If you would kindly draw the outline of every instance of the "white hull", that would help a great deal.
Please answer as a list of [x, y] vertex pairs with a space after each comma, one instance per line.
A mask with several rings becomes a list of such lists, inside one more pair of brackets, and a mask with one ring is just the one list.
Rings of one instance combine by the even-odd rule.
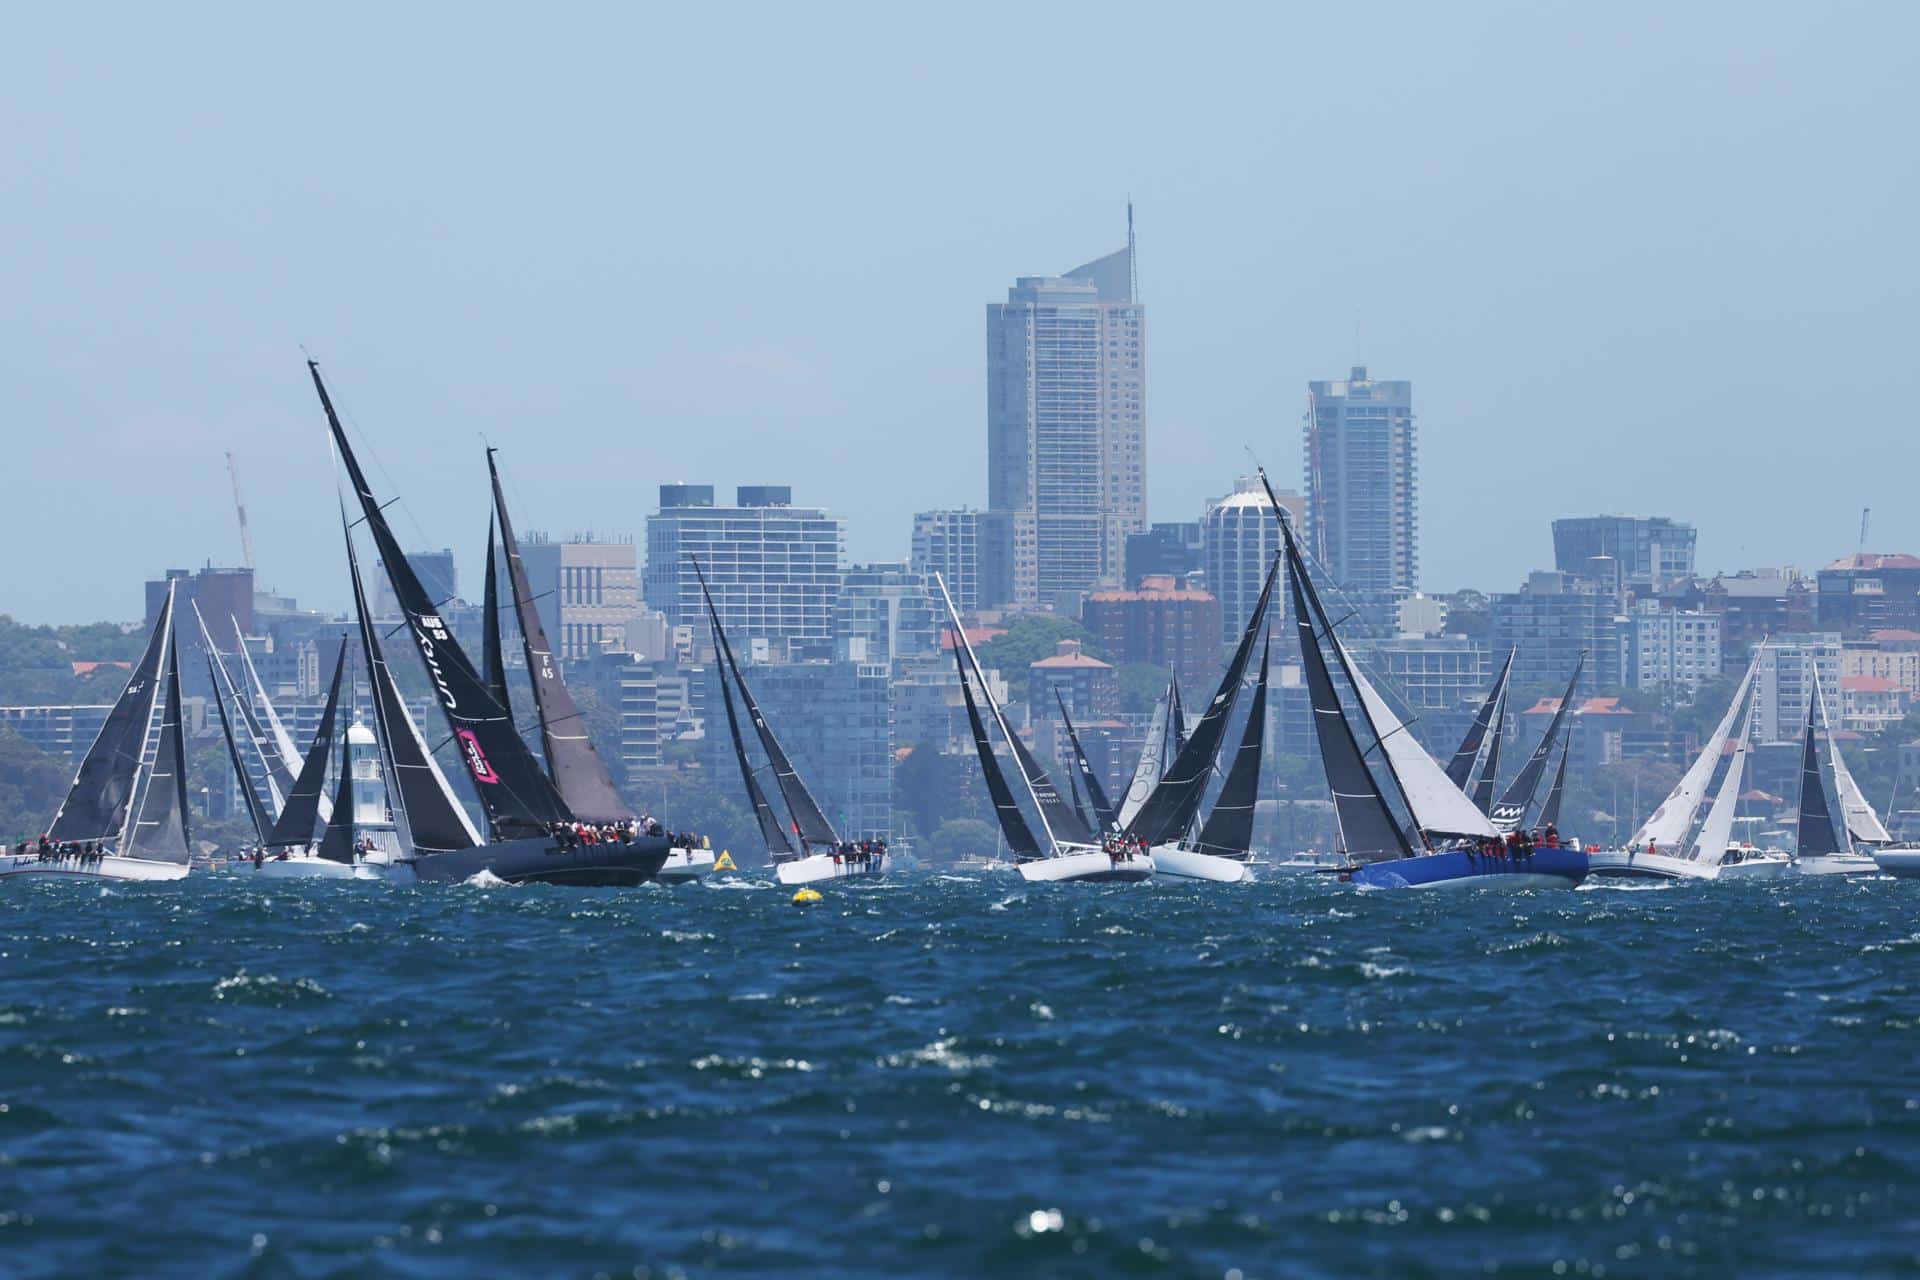
[[36, 855], [0, 855], [0, 878], [34, 876], [75, 879], [95, 879], [119, 881], [172, 881], [184, 878], [191, 868], [186, 864], [108, 855], [90, 859], [71, 857], [42, 860]]
[[1722, 861], [1717, 879], [1726, 880], [1778, 879], [1792, 873], [1792, 862], [1784, 853], [1748, 851], [1742, 854], [1740, 861], [1734, 862]]
[[1153, 872], [1156, 877], [1197, 881], [1232, 883], [1251, 881], [1253, 877], [1247, 864], [1242, 861], [1185, 849], [1175, 845], [1161, 845], [1151, 849]]
[[1066, 882], [1083, 881], [1087, 882], [1144, 881], [1153, 875], [1155, 863], [1151, 854], [1135, 854], [1117, 859], [1101, 849], [1066, 852], [1057, 856], [1018, 864], [1018, 870], [1023, 879], [1032, 883]]
[[1857, 853], [1841, 853], [1837, 854], [1798, 858], [1794, 859], [1794, 870], [1801, 875], [1879, 875], [1880, 868], [1872, 857]]
[[1255, 858], [1254, 865], [1288, 874], [1327, 872], [1344, 870], [1350, 865], [1346, 858], [1333, 853], [1299, 852], [1269, 863]]
[[355, 877], [355, 866], [307, 854], [299, 854], [282, 859], [266, 858], [256, 865], [248, 859], [236, 865], [236, 873], [270, 879], [351, 879]]
[[1920, 846], [1886, 846], [1873, 852], [1874, 861], [1881, 871], [1896, 878], [1920, 879]]
[[776, 879], [780, 884], [794, 886], [837, 880], [875, 877], [884, 874], [891, 860], [884, 854], [861, 860], [821, 853], [777, 863], [775, 867]]
[[1793, 867], [1785, 854], [1767, 851], [1741, 850], [1738, 861], [1711, 864], [1664, 854], [1633, 853], [1623, 850], [1589, 850], [1590, 878], [1616, 882], [1633, 880], [1652, 881], [1701, 881], [1770, 879], [1787, 875]]
[[678, 884], [696, 882], [713, 870], [717, 856], [709, 849], [692, 849], [676, 848], [669, 853], [665, 862], [655, 878], [664, 884]]

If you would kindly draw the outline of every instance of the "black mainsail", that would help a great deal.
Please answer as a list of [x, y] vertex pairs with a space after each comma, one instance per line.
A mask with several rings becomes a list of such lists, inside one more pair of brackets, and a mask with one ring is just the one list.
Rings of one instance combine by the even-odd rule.
[[[1510, 648], [1508, 656], [1459, 747], [1446, 768], [1448, 779], [1464, 791], [1472, 779], [1475, 764], [1479, 762], [1483, 746], [1502, 703], [1517, 651], [1516, 646]], [[1495, 730], [1493, 751], [1498, 751], [1498, 734]]]
[[1570, 741], [1562, 750], [1554, 778], [1539, 817], [1539, 828], [1557, 827], [1561, 810], [1571, 745]]
[[354, 807], [351, 760], [350, 732], [341, 735], [342, 746], [339, 772], [331, 816], [316, 850], [318, 857], [349, 865], [354, 861]]
[[1117, 825], [1115, 812], [1083, 749], [1063, 698], [1056, 686], [1056, 702], [1074, 754], [1075, 766], [1083, 790], [1093, 811], [1094, 818], [1102, 832], [1116, 829]]
[[968, 675], [963, 641], [956, 635], [954, 648], [960, 683], [972, 734], [990, 798], [1007, 844], [1017, 861], [1037, 860], [1046, 856], [1020, 809], [995, 756], [972, 691]]
[[1252, 654], [1254, 642], [1264, 625], [1280, 562], [1276, 557], [1222, 680], [1201, 719], [1127, 829], [1129, 835], [1146, 840], [1150, 846], [1180, 840], [1193, 825], [1204, 798], [1204, 790], [1213, 773], [1214, 761], [1227, 732], [1229, 717]]
[[177, 863], [189, 863], [191, 850], [185, 772], [186, 758], [182, 720], [183, 710], [175, 638], [170, 632], [167, 644], [166, 700], [154, 760], [146, 775], [133, 823], [129, 827], [121, 851], [126, 856]]
[[723, 666], [720, 681], [731, 740], [751, 807], [770, 856], [777, 862], [797, 856], [786, 831], [759, 784], [748, 756], [740, 730], [731, 690], [731, 684]]
[[461, 756], [497, 838], [545, 834], [554, 824], [570, 820], [573, 816], [514, 725], [510, 708], [503, 707], [457, 642], [406, 557], [360, 467], [315, 362], [308, 361], [311, 377], [366, 523]]
[[633, 815], [631, 807], [623, 800], [586, 729], [586, 721], [566, 685], [549, 643], [506, 505], [492, 448], [486, 451], [494, 501], [514, 606], [519, 625], [549, 774], [566, 806], [579, 821], [600, 824], [627, 822]]
[[81, 763], [67, 795], [46, 832], [54, 841], [85, 841], [119, 838], [126, 827], [159, 702], [164, 664], [171, 644], [176, 587], [170, 582], [167, 597], [145, 650]]
[[1819, 694], [1817, 679], [1810, 690], [1805, 727], [1797, 826], [1797, 857], [1808, 857], [1833, 855], [1842, 852], [1819, 764], [1816, 727], [1819, 710]]
[[1517, 829], [1531, 805], [1567, 718], [1571, 714], [1576, 689], [1583, 670], [1586, 654], [1582, 651], [1564, 695], [1539, 743], [1489, 815], [1496, 829], [1505, 832]]
[[210, 648], [207, 655], [209, 679], [212, 684], [222, 733], [241, 794], [259, 843], [265, 846], [274, 821], [255, 789], [244, 765], [226, 706], [226, 700], [214, 671], [215, 659]]
[[740, 693], [749, 717], [773, 770], [776, 782], [789, 811], [793, 831], [803, 847], [818, 846], [830, 849], [839, 846], [839, 837], [804, 784], [751, 693], [737, 665], [697, 558], [690, 557], [703, 595], [721, 663], [723, 681], [730, 675]]
[[1214, 804], [1198, 834], [1197, 851], [1205, 854], [1241, 860], [1247, 858], [1251, 850], [1263, 752], [1271, 642], [1270, 637], [1264, 641], [1259, 673], [1239, 747]]
[[313, 843], [330, 759], [348, 646], [343, 638], [336, 660], [336, 667], [314, 738], [303, 761], [302, 768], [266, 843], [270, 847], [306, 846]]
[[490, 514], [483, 592], [483, 673], [490, 691], [501, 705], [511, 706], [511, 698], [505, 672], [500, 617], [497, 575], [497, 549], [494, 534], [494, 523]]
[[1024, 775], [1031, 794], [1042, 815], [1043, 821], [1057, 841], [1084, 844], [1093, 843], [1096, 837], [1079, 812], [1061, 796], [1054, 782], [1018, 735], [1009, 735], [1008, 739], [1017, 764]]

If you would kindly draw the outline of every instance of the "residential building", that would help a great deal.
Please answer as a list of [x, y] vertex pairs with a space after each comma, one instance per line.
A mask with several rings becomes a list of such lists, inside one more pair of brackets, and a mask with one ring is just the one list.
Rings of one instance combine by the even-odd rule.
[[[591, 534], [572, 535], [563, 542], [535, 530], [520, 538], [521, 555], [536, 608], [555, 653], [564, 664], [582, 661], [606, 649], [625, 650], [628, 626], [640, 619], [644, 609], [641, 601], [637, 549], [630, 538], [600, 539]], [[502, 588], [503, 609], [508, 601], [507, 588]]]
[[1920, 557], [1903, 554], [1861, 553], [1834, 562], [1817, 572], [1817, 625], [1823, 630], [1837, 630], [1851, 636], [1880, 629], [1920, 629]]
[[704, 645], [707, 619], [692, 561], [696, 556], [711, 588], [716, 608], [736, 653], [750, 650], [757, 641], [766, 651], [799, 659], [827, 659], [833, 651], [834, 618], [845, 560], [843, 522], [819, 508], [794, 506], [786, 486], [740, 486], [733, 507], [715, 506], [712, 485], [662, 485], [659, 512], [648, 518], [644, 597], [647, 604], [665, 615], [670, 625], [691, 627]]
[[1490, 599], [1490, 650], [1497, 655], [1517, 646], [1512, 680], [1518, 689], [1563, 686], [1583, 653], [1587, 656], [1582, 685], [1588, 689], [1618, 688], [1622, 683], [1621, 650], [1616, 631], [1617, 595], [1599, 589], [1591, 581], [1555, 571], [1537, 571], [1518, 592], [1494, 594]]
[[1135, 591], [1096, 591], [1085, 598], [1080, 619], [1096, 643], [1121, 663], [1145, 663], [1173, 670], [1185, 687], [1197, 690], [1210, 687], [1219, 677], [1221, 665], [1221, 603], [1213, 594], [1185, 585], [1173, 577], [1147, 576]]
[[1680, 610], [1713, 612], [1722, 616], [1722, 670], [1744, 669], [1753, 646], [1772, 635], [1807, 632], [1815, 626], [1814, 594], [1809, 583], [1790, 567], [1744, 570], [1732, 575], [1720, 575], [1708, 580], [1696, 580], [1663, 597], [1665, 603]]
[[1840, 679], [1839, 726], [1860, 734], [1878, 734], [1894, 726], [1904, 719], [1912, 699], [1897, 681], [1887, 677], [1867, 675], [1842, 675]]
[[1145, 313], [1134, 292], [1131, 236], [1128, 247], [1059, 276], [1020, 277], [1004, 302], [987, 307], [988, 439], [989, 507], [1010, 517], [1013, 604], [1028, 608], [1050, 603], [1071, 612], [1081, 594], [1100, 585], [1119, 585], [1124, 572], [1126, 537], [1146, 529], [1145, 435], [1146, 349]]
[[1897, 629], [1884, 629], [1873, 633], [1864, 641], [1849, 641], [1845, 643], [1842, 656], [1842, 677], [1869, 676], [1890, 680], [1911, 698], [1920, 699], [1920, 632]]
[[[1221, 609], [1220, 644], [1229, 646], [1238, 642], [1283, 542], [1278, 523], [1258, 476], [1240, 477], [1232, 494], [1209, 503], [1201, 521], [1208, 589], [1219, 598]], [[1289, 490], [1276, 495], [1297, 532], [1302, 528], [1306, 499]], [[1286, 617], [1286, 609], [1276, 600], [1275, 620]]]
[[169, 583], [178, 582], [175, 592], [176, 625], [191, 649], [198, 649], [198, 631], [192, 619], [195, 603], [218, 641], [224, 644], [235, 622], [244, 630], [251, 631], [254, 626], [254, 571], [250, 568], [218, 568], [208, 565], [200, 570], [168, 569], [161, 580], [149, 580], [145, 585], [144, 625], [149, 629], [156, 625], [166, 600]]
[[1031, 664], [1028, 685], [1028, 711], [1034, 723], [1058, 719], [1054, 694], [1056, 689], [1076, 720], [1103, 719], [1117, 714], [1119, 707], [1118, 677], [1112, 665], [1084, 653], [1078, 640], [1059, 640], [1056, 653]]
[[1006, 605], [1012, 594], [1012, 518], [1009, 513], [962, 509], [924, 511], [914, 515], [910, 567], [930, 580], [939, 573], [962, 615]]
[[1709, 612], [1674, 610], [1651, 601], [1640, 603], [1628, 613], [1621, 624], [1622, 669], [1626, 685], [1639, 690], [1667, 690], [1689, 703], [1703, 684], [1718, 679], [1722, 671], [1721, 615]]
[[1693, 578], [1696, 536], [1694, 527], [1667, 517], [1604, 516], [1557, 518], [1552, 525], [1556, 568], [1564, 573], [1583, 574], [1592, 559], [1606, 557], [1618, 563], [1621, 585], [1646, 593]]
[[1126, 539], [1124, 585], [1136, 586], [1146, 577], [1171, 577], [1181, 581], [1204, 568], [1204, 536], [1199, 522], [1179, 523], [1155, 522], [1146, 532], [1131, 534]]
[[945, 608], [928, 576], [898, 562], [851, 566], [843, 576], [835, 617], [836, 656], [839, 660], [888, 664], [903, 659], [939, 652], [939, 638], [946, 628]]
[[1307, 545], [1335, 582], [1348, 590], [1368, 592], [1411, 592], [1419, 586], [1417, 439], [1409, 380], [1373, 380], [1365, 366], [1355, 366], [1347, 380], [1311, 382], [1309, 411], [1304, 434]]
[[1406, 636], [1366, 644], [1359, 655], [1369, 672], [1379, 676], [1389, 699], [1402, 714], [1411, 712], [1410, 723], [1416, 736], [1438, 759], [1448, 759], [1464, 736], [1493, 679], [1493, 663], [1485, 646], [1464, 635]]
[[1760, 743], [1797, 740], [1803, 731], [1813, 679], [1816, 672], [1825, 698], [1824, 706], [1831, 717], [1839, 715], [1842, 708], [1840, 687], [1843, 645], [1838, 633], [1775, 636], [1757, 649], [1758, 664], [1753, 687], [1753, 740]]
[[[61, 758], [70, 764], [76, 765], [92, 744], [112, 708], [111, 704], [85, 705], [0, 706], [0, 726], [11, 728], [36, 749]], [[119, 683], [125, 684], [125, 675], [121, 673]]]

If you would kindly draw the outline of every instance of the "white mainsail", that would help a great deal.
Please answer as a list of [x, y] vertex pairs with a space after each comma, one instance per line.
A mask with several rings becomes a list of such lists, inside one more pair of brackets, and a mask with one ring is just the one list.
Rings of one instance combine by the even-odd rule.
[[1343, 644], [1337, 640], [1352, 681], [1413, 814], [1414, 824], [1422, 831], [1457, 836], [1495, 838], [1499, 834], [1491, 821], [1446, 774], [1444, 769], [1424, 749], [1364, 677]]
[[1167, 696], [1156, 705], [1137, 766], [1116, 817], [1120, 828], [1125, 829], [1159, 783], [1164, 765], [1163, 757], [1172, 692], [1170, 684]]
[[1651, 843], [1656, 847], [1677, 848], [1693, 823], [1716, 767], [1721, 759], [1736, 718], [1757, 670], [1757, 655], [1739, 685], [1727, 711], [1709, 741], [1669, 795], [1629, 840], [1629, 848], [1640, 848]]

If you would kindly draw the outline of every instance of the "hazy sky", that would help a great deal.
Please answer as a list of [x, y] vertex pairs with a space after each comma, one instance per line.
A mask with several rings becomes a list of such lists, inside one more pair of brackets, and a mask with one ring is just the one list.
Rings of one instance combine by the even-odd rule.
[[396, 527], [419, 545], [454, 545], [475, 573], [487, 515], [481, 437], [499, 445], [522, 527], [641, 534], [659, 482], [780, 483], [846, 517], [854, 559], [905, 558], [913, 510], [984, 501], [984, 313], [1018, 274], [1055, 273], [1119, 246], [1132, 193], [1148, 317], [1151, 517], [1189, 520], [1259, 452], [1281, 483], [1298, 484], [1304, 384], [1365, 360], [1377, 376], [1412, 378], [1421, 428], [1423, 586], [1506, 589], [1550, 558], [1550, 516], [1624, 509], [1696, 521], [1703, 568], [1816, 563], [1855, 549], [1861, 506], [1873, 507], [1873, 547], [1920, 551], [1915, 122], [1920, 121], [1920, 5], [1741, 4], [1172, 6], [632, 6], [23, 6], [10, 13], [0, 59], [0, 390], [9, 536], [0, 609], [31, 621], [138, 616], [142, 578], [239, 554], [222, 453], [239, 454], [262, 580], [327, 609], [347, 601], [320, 415], [302, 371], [304, 343], [377, 454], [375, 486], [406, 497]]

